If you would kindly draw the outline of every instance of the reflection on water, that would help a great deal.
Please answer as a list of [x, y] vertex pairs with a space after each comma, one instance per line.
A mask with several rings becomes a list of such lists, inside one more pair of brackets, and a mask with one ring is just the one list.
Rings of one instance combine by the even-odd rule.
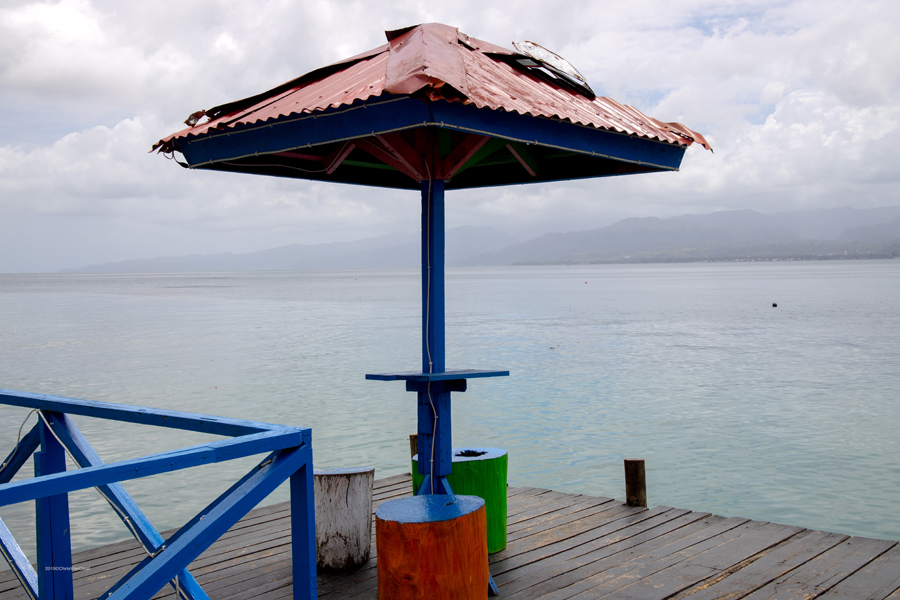
[[[649, 502], [875, 537], [900, 539], [900, 444], [895, 428], [900, 416], [897, 300], [900, 296], [900, 261], [832, 262], [447, 269], [448, 368], [509, 368], [511, 377], [471, 381], [467, 393], [453, 395], [454, 444], [502, 447], [510, 451], [510, 483], [624, 498], [623, 457], [646, 458]], [[275, 272], [143, 275], [0, 275], [0, 387], [312, 427], [317, 467], [377, 466], [377, 478], [408, 471], [408, 434], [415, 431], [415, 398], [399, 383], [365, 381], [363, 373], [415, 369], [419, 364], [420, 275], [414, 269], [376, 272]], [[248, 459], [124, 483], [160, 530], [180, 525], [255, 464]], [[76, 422], [107, 462], [211, 440], [212, 436], [77, 418]], [[83, 548], [125, 538], [128, 534], [95, 491], [71, 494], [74, 546]], [[0, 508], [0, 515], [31, 554], [33, 550], [33, 504]], [[0, 407], [0, 455], [11, 450], [25, 410]], [[267, 503], [288, 498], [282, 488]]]

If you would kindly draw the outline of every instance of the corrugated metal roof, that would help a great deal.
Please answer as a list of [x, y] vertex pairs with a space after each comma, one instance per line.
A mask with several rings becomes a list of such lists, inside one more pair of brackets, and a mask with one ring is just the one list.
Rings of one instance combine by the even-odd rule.
[[460, 102], [478, 107], [558, 120], [685, 146], [696, 142], [711, 150], [703, 136], [678, 123], [664, 123], [606, 97], [590, 99], [574, 90], [549, 82], [516, 62], [523, 55], [468, 36], [449, 26], [438, 24], [426, 24], [388, 33], [387, 45], [317, 70], [263, 94], [195, 114], [209, 114], [217, 118], [183, 130], [161, 140], [153, 147], [168, 151], [172, 140], [202, 135], [208, 132], [257, 123], [349, 105], [383, 95], [420, 95], [434, 101]]

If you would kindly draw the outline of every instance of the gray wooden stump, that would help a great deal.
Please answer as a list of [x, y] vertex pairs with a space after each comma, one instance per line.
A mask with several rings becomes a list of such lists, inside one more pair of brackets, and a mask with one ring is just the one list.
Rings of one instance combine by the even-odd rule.
[[314, 470], [315, 517], [316, 526], [317, 568], [324, 571], [348, 571], [358, 568], [369, 559], [371, 542], [374, 472], [374, 467], [321, 470]]

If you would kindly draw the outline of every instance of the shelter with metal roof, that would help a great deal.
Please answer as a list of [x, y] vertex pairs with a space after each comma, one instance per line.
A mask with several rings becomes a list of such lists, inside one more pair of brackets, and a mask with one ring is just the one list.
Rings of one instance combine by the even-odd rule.
[[426, 24], [387, 32], [387, 44], [312, 72], [255, 96], [193, 113], [187, 120], [188, 128], [160, 140], [153, 148], [165, 153], [181, 152], [186, 167], [414, 190], [422, 192], [422, 371], [366, 375], [369, 379], [406, 381], [406, 389], [418, 393], [418, 443], [420, 472], [425, 476], [420, 493], [451, 493], [445, 476], [451, 472], [450, 392], [465, 392], [467, 379], [508, 375], [506, 370], [445, 368], [444, 307], [444, 190], [678, 170], [686, 148], [696, 142], [710, 149], [702, 135], [678, 123], [664, 123], [608, 98], [596, 97], [583, 77], [562, 58], [532, 43], [519, 43], [515, 52], [468, 36], [452, 26]]
[[388, 44], [314, 71], [255, 96], [196, 112], [187, 121], [190, 127], [160, 140], [153, 149], [182, 152], [189, 167], [417, 190], [424, 179], [444, 180], [447, 190], [487, 186], [677, 170], [685, 149], [695, 141], [710, 148], [701, 135], [678, 123], [663, 123], [627, 106], [588, 91], [553, 73], [550, 66], [527, 55], [473, 38], [448, 25], [428, 24], [387, 32]]

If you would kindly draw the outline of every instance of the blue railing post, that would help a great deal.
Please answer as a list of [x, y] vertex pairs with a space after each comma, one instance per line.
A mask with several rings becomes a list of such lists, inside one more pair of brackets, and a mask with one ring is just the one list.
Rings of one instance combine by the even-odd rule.
[[[37, 561], [38, 594], [41, 600], [70, 600], [74, 599], [72, 569], [70, 527], [67, 492], [36, 499]], [[41, 451], [35, 454], [35, 475], [38, 477], [66, 472], [66, 461], [64, 448], [57, 440], [48, 426], [42, 420], [41, 425]]]
[[317, 554], [315, 530], [314, 492], [312, 459], [290, 477], [291, 528], [292, 548], [293, 600], [315, 600], [317, 596]]

